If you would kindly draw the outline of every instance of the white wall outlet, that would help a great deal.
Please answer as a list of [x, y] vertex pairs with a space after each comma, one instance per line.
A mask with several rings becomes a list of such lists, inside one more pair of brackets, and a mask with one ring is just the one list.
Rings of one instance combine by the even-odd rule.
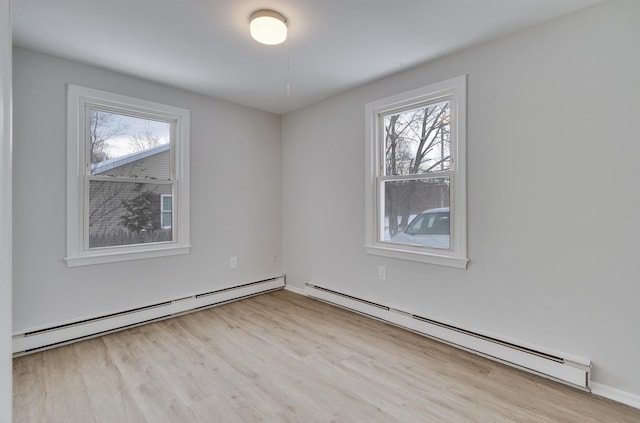
[[273, 263], [277, 263], [278, 261], [278, 255], [277, 253], [273, 253], [271, 260]]
[[387, 275], [386, 272], [386, 267], [384, 266], [378, 266], [378, 279], [381, 280], [386, 280]]
[[229, 259], [229, 266], [232, 270], [233, 269], [237, 268], [238, 265], [238, 261], [237, 257], [234, 256]]

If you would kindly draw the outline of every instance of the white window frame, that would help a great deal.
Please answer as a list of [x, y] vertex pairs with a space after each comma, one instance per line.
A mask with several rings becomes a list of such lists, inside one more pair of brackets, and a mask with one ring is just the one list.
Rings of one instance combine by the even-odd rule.
[[[173, 226], [173, 195], [171, 194], [161, 194], [160, 197], [160, 215], [161, 229], [171, 229]], [[164, 220], [163, 217], [164, 213], [168, 213], [166, 212], [170, 212], [172, 216], [172, 221], [170, 225], [163, 225]], [[167, 197], [171, 198], [172, 204], [172, 208], [169, 210], [165, 210], [164, 207], [164, 198], [165, 198]]]
[[[68, 267], [72, 267], [183, 254], [190, 253], [190, 238], [189, 203], [190, 205], [189, 174], [190, 112], [185, 109], [89, 88], [68, 84], [67, 89], [67, 253], [65, 260]], [[87, 114], [89, 106], [110, 110], [119, 113], [138, 116], [172, 123], [171, 159], [173, 186], [173, 240], [169, 242], [90, 248], [88, 244], [88, 206], [89, 200], [88, 179], [89, 179]]]
[[[365, 240], [365, 251], [369, 254], [464, 269], [467, 267], [466, 178], [466, 74], [451, 79], [371, 102], [366, 105], [366, 145]], [[384, 212], [383, 182], [384, 170], [384, 131], [382, 122], [385, 115], [429, 103], [450, 100], [451, 118], [451, 146], [450, 212], [451, 222], [450, 250], [387, 242], [382, 241], [380, 235]]]

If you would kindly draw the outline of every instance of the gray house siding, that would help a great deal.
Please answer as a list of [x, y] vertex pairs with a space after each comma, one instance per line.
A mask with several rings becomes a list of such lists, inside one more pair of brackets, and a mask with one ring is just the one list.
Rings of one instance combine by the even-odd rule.
[[[149, 155], [147, 151], [99, 163], [92, 168], [92, 175], [134, 178], [140, 182], [104, 181], [91, 181], [89, 188], [89, 248], [172, 240], [172, 228], [161, 229], [161, 195], [172, 195], [172, 185], [169, 181], [170, 173], [170, 152], [167, 146]], [[143, 216], [145, 230], [131, 231], [123, 220], [123, 216], [131, 217], [135, 221], [136, 210]], [[135, 210], [128, 210], [126, 204], [131, 205]], [[146, 205], [142, 206], [143, 198]]]

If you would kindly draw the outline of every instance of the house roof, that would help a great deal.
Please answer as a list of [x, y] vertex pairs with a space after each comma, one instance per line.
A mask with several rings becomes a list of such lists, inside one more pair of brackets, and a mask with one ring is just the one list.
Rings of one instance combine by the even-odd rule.
[[120, 167], [125, 165], [169, 150], [170, 148], [170, 143], [165, 143], [152, 148], [137, 152], [132, 153], [112, 159], [110, 159], [91, 165], [91, 174], [95, 175], [97, 174], [101, 174], [109, 170]]

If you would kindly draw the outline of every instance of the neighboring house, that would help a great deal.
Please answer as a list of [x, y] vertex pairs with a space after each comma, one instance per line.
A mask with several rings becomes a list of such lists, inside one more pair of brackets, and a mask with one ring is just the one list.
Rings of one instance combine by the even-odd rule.
[[169, 157], [170, 145], [166, 143], [144, 150], [104, 161], [91, 165], [91, 171], [92, 175], [116, 176], [121, 176], [125, 174], [132, 175], [136, 172], [141, 176], [138, 177], [149, 179], [168, 179], [169, 165]]
[[163, 144], [152, 148], [96, 163], [91, 166], [91, 176], [113, 177], [114, 181], [103, 178], [90, 181], [89, 210], [89, 247], [99, 247], [135, 243], [136, 241], [118, 241], [113, 237], [129, 236], [129, 232], [141, 232], [131, 230], [123, 219], [126, 215], [135, 227], [136, 223], [145, 232], [150, 230], [164, 232], [158, 240], [171, 240], [172, 216], [172, 185], [168, 182], [170, 178], [170, 144]]

